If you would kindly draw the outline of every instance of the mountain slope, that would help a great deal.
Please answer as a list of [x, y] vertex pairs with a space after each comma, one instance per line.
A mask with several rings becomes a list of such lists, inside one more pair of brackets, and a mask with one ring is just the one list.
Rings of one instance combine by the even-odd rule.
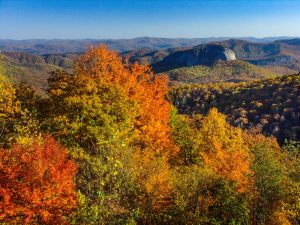
[[152, 66], [155, 72], [161, 72], [182, 67], [200, 65], [208, 65], [210, 66], [220, 60], [225, 61], [231, 61], [236, 59], [235, 55], [233, 51], [220, 45], [212, 44], [202, 44], [204, 45], [195, 46], [194, 48], [190, 49], [177, 51], [167, 56], [162, 60], [156, 63], [152, 64]]
[[[237, 59], [243, 60], [255, 65], [266, 67], [273, 67], [275, 71], [279, 71], [283, 74], [289, 73], [289, 74], [300, 71], [300, 47], [299, 45], [300, 39], [279, 40], [272, 42], [251, 42], [243, 40], [232, 39], [223, 41], [209, 43], [231, 49], [235, 54]], [[185, 56], [187, 51], [196, 51], [199, 46], [191, 47], [180, 48], [157, 51], [152, 51], [148, 49], [145, 49], [141, 51], [133, 51], [128, 55], [131, 62], [132, 61], [138, 61], [147, 64], [152, 64], [158, 71], [169, 70], [177, 67], [188, 66], [177, 59]], [[203, 44], [202, 46], [207, 46], [207, 44]], [[175, 62], [175, 61], [177, 61], [177, 66]]]
[[213, 84], [183, 85], [174, 87], [170, 92], [170, 99], [174, 105], [178, 108], [179, 112], [187, 114], [201, 113], [203, 114], [213, 107], [217, 107], [222, 113], [226, 114], [229, 122], [236, 126], [249, 129], [254, 127], [258, 127], [267, 135], [275, 135], [282, 144], [285, 139], [294, 139], [300, 141], [300, 74], [295, 75], [288, 75], [260, 81], [232, 84]]
[[269, 43], [257, 43], [249, 42], [241, 40], [236, 40], [232, 39], [232, 40], [223, 41], [214, 43], [229, 48], [235, 52], [237, 58], [251, 63], [257, 65], [265, 66], [269, 65], [276, 66], [282, 66], [300, 71], [300, 45], [296, 45], [300, 42], [300, 39], [282, 40]]
[[70, 68], [67, 62], [68, 58], [62, 59], [61, 56], [55, 58], [47, 56], [39, 56], [30, 54], [15, 52], [5, 53], [0, 55], [2, 61], [4, 65], [6, 75], [14, 82], [20, 82], [31, 86], [40, 93], [43, 94], [47, 85], [47, 80], [50, 76], [50, 72], [54, 71], [58, 69], [63, 69], [58, 65], [64, 65], [64, 70], [69, 70]]

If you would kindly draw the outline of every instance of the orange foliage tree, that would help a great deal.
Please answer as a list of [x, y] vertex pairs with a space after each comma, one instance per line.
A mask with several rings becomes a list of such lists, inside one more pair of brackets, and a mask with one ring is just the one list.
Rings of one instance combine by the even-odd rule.
[[[156, 209], [166, 200], [169, 192], [169, 158], [176, 154], [178, 149], [173, 143], [170, 136], [171, 130], [169, 125], [170, 117], [170, 104], [165, 98], [168, 88], [167, 78], [162, 76], [155, 76], [149, 67], [137, 64], [130, 64], [114, 51], [110, 51], [105, 45], [91, 48], [75, 61], [73, 74], [67, 74], [58, 70], [49, 80], [49, 94], [53, 109], [50, 114], [49, 126], [46, 122], [45, 127], [50, 127], [49, 131], [64, 143], [70, 147], [70, 153], [80, 161], [84, 161], [79, 169], [78, 184], [80, 190], [94, 202], [96, 189], [107, 196], [115, 192], [111, 190], [112, 184], [106, 184], [111, 188], [107, 189], [101, 187], [105, 175], [95, 168], [106, 165], [106, 160], [112, 156], [117, 160], [122, 162], [123, 173], [128, 168], [137, 185], [146, 192], [140, 203], [142, 207]], [[123, 165], [122, 158], [130, 158], [130, 162]], [[76, 155], [76, 150], [71, 150], [80, 147], [82, 153]], [[96, 185], [88, 191], [87, 186], [92, 187], [91, 182]], [[96, 166], [94, 161], [100, 161]], [[91, 181], [90, 170], [93, 174]], [[117, 154], [118, 149], [123, 149]], [[145, 207], [145, 203], [150, 204]]]
[[99, 83], [107, 83], [112, 84], [119, 89], [123, 90], [131, 101], [135, 102], [136, 110], [136, 114], [134, 122], [133, 139], [132, 145], [136, 150], [133, 157], [133, 168], [137, 175], [139, 182], [145, 186], [147, 192], [151, 194], [153, 202], [147, 200], [147, 203], [158, 208], [157, 201], [161, 202], [167, 196], [170, 186], [168, 181], [169, 177], [169, 171], [168, 162], [169, 158], [177, 153], [178, 149], [172, 142], [170, 137], [171, 131], [169, 123], [170, 121], [170, 103], [164, 98], [168, 91], [168, 87], [167, 78], [162, 76], [154, 76], [149, 67], [137, 64], [129, 64], [128, 61], [123, 62], [121, 57], [114, 52], [110, 51], [104, 46], [91, 48], [87, 53], [80, 57], [75, 65], [75, 73], [84, 75], [99, 80]]
[[70, 160], [67, 159], [66, 150], [58, 145], [51, 136], [46, 136], [41, 144], [34, 142], [23, 145], [16, 145], [9, 149], [2, 149], [0, 152], [0, 222], [12, 224], [41, 224], [67, 224], [65, 217], [75, 209], [77, 198], [75, 189], [74, 178], [77, 169], [75, 164]]
[[79, 77], [88, 77], [97, 81], [100, 85], [109, 84], [125, 92], [129, 99], [135, 101], [138, 109], [135, 122], [135, 126], [136, 144], [138, 144], [144, 148], [150, 148], [156, 152], [169, 155], [175, 154], [177, 151], [170, 139], [170, 128], [169, 124], [170, 118], [170, 103], [166, 101], [165, 96], [168, 90], [167, 77], [159, 76], [154, 76], [153, 73], [148, 66], [140, 65], [136, 63], [130, 65], [127, 61], [123, 62], [121, 56], [112, 51], [108, 50], [106, 46], [101, 46], [99, 47], [93, 47], [82, 56], [78, 58], [74, 68], [75, 74]]
[[143, 185], [148, 193], [151, 193], [152, 201], [147, 200], [147, 203], [158, 208], [157, 202], [161, 202], [167, 196], [169, 189], [169, 173], [168, 160], [177, 153], [178, 149], [171, 140], [170, 136], [171, 132], [169, 123], [170, 121], [170, 103], [164, 98], [168, 91], [168, 82], [167, 77], [161, 76], [154, 76], [152, 71], [148, 66], [140, 65], [136, 63], [130, 65], [126, 59], [125, 63], [120, 56], [114, 52], [110, 51], [104, 46], [90, 48], [88, 52], [79, 58], [75, 64], [75, 74], [91, 77], [99, 81], [100, 84], [107, 83], [114, 86], [119, 90], [123, 90], [129, 100], [135, 102], [136, 109], [131, 111], [135, 113], [134, 126], [131, 145], [135, 149], [132, 162], [133, 169], [137, 175], [138, 182]]

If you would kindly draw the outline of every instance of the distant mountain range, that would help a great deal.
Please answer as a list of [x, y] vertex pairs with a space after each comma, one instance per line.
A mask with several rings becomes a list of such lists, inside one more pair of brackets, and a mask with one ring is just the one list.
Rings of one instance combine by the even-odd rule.
[[[139, 38], [135, 39], [114, 41], [108, 42], [110, 47], [123, 49], [134, 48], [131, 50], [120, 52], [123, 57], [128, 57], [131, 62], [138, 61], [143, 64], [151, 65], [155, 73], [166, 73], [173, 82], [194, 83], [225, 82], [237, 82], [267, 78], [284, 74], [294, 74], [300, 72], [300, 39], [291, 39], [277, 40], [276, 38], [264, 39], [252, 39], [259, 42], [232, 39], [221, 41], [214, 37], [213, 42], [192, 46], [198, 42], [204, 42], [210, 39], [170, 39], [148, 38]], [[41, 92], [45, 89], [49, 72], [58, 69], [72, 70], [73, 60], [80, 55], [82, 50], [90, 44], [98, 44], [97, 40], [83, 40], [79, 41], [63, 40], [45, 40], [5, 41], [1, 40], [0, 44], [2, 51], [2, 56], [8, 76], [17, 81], [21, 81], [33, 86]], [[177, 46], [165, 49], [166, 46]], [[157, 50], [152, 50], [156, 48], [160, 48]], [[138, 49], [136, 51], [133, 46]]]
[[[221, 41], [232, 39], [229, 37], [222, 37], [200, 38], [162, 38], [142, 37], [137, 38], [129, 39], [85, 39], [79, 40], [57, 39], [41, 39], [19, 40], [14, 40], [0, 39], [0, 51], [15, 51], [41, 55], [46, 54], [61, 54], [78, 52], [82, 52], [86, 50], [89, 46], [93, 45], [106, 44], [111, 48], [117, 50], [121, 52], [132, 50], [138, 50], [143, 48], [147, 48], [151, 50], [165, 49], [177, 47], [189, 47], [194, 46], [205, 43]], [[290, 37], [269, 37], [263, 38], [245, 37], [237, 38], [237, 39], [249, 41], [254, 42], [258, 42], [262, 43], [269, 42], [277, 40], [286, 39], [290, 39]]]
[[[209, 55], [199, 54], [199, 49], [205, 48], [208, 49], [207, 46], [220, 46], [215, 51], [219, 51], [222, 46], [223, 49], [229, 49], [233, 51], [237, 59], [243, 60], [252, 64], [267, 67], [273, 67], [273, 70], [285, 68], [288, 70], [282, 72], [284, 73], [289, 70], [300, 71], [300, 39], [293, 39], [277, 40], [270, 42], [251, 42], [243, 40], [231, 39], [230, 40], [211, 42], [208, 44], [204, 44], [192, 47], [184, 47], [172, 49], [162, 49], [153, 51], [145, 49], [134, 51], [129, 51], [124, 53], [125, 56], [129, 57], [130, 61], [138, 61], [147, 64], [151, 64], [156, 71], [160, 72], [185, 66], [190, 66], [210, 64], [215, 60], [214, 55], [214, 51], [210, 50]], [[203, 62], [203, 56], [207, 61], [210, 57], [211, 61]]]

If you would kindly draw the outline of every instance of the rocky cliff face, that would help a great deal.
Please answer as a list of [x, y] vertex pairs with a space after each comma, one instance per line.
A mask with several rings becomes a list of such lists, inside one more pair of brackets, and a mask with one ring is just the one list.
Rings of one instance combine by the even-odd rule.
[[160, 72], [176, 68], [189, 66], [202, 65], [212, 65], [218, 61], [229, 61], [236, 60], [235, 53], [231, 50], [222, 46], [214, 44], [203, 44], [205, 45], [200, 45], [188, 50], [178, 51], [171, 54], [166, 57], [161, 61], [153, 65], [155, 72]]
[[231, 50], [227, 48], [226, 47], [224, 52], [223, 52], [225, 57], [224, 58], [223, 60], [226, 61], [231, 61], [236, 60], [236, 58], [235, 53]]

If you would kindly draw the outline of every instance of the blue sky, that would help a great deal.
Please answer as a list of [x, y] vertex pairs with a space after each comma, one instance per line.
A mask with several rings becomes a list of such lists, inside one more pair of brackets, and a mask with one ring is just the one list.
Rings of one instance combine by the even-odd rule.
[[196, 37], [230, 37], [253, 36], [257, 37], [276, 36], [300, 36], [300, 0], [0, 0], [0, 39], [62, 38], [69, 39], [94, 38], [130, 38], [143, 36], [160, 37], [185, 37], [189, 38]]

